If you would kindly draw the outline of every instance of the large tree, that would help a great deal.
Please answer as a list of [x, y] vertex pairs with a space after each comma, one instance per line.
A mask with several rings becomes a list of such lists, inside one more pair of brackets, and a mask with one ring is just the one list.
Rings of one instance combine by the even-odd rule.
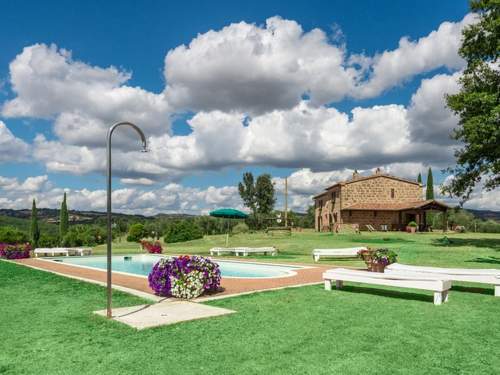
[[422, 178], [421, 173], [419, 173], [417, 178], [417, 182], [421, 184], [422, 184]]
[[250, 209], [255, 217], [257, 212], [256, 197], [254, 178], [252, 172], [245, 172], [243, 175], [243, 181], [238, 184], [238, 188], [240, 196], [243, 201], [244, 205]]
[[64, 194], [63, 200], [61, 204], [60, 215], [59, 231], [61, 242], [66, 234], [67, 234], [69, 226], [69, 218], [66, 199], [66, 191]]
[[38, 223], [37, 209], [35, 199], [33, 199], [32, 206], [31, 218], [30, 237], [33, 248], [37, 248], [40, 237], [40, 231]]
[[491, 190], [500, 185], [500, 69], [498, 64], [500, 51], [500, 0], [472, 0], [470, 9], [478, 15], [478, 21], [464, 28], [462, 32], [463, 38], [459, 53], [465, 60], [467, 65], [460, 80], [461, 91], [454, 95], [448, 95], [446, 99], [448, 107], [459, 117], [458, 127], [454, 130], [453, 137], [464, 145], [455, 152], [457, 166], [448, 170], [454, 175], [454, 180], [442, 190], [452, 195], [460, 197], [463, 202], [468, 199], [475, 185], [484, 179], [484, 188]]
[[255, 186], [255, 197], [257, 208], [257, 212], [262, 215], [269, 215], [273, 211], [275, 202], [276, 203], [274, 186], [272, 182], [271, 175], [267, 174], [261, 174], [257, 179]]
[[273, 210], [276, 199], [275, 196], [274, 186], [271, 179], [271, 175], [267, 174], [260, 175], [254, 183], [254, 175], [250, 172], [243, 173], [243, 181], [238, 184], [238, 190], [245, 206], [252, 210], [252, 217], [256, 226], [259, 227], [261, 222], [261, 217], [264, 215], [269, 215]]
[[431, 200], [434, 199], [434, 190], [433, 177], [432, 170], [429, 166], [426, 184], [426, 198], [427, 200]]

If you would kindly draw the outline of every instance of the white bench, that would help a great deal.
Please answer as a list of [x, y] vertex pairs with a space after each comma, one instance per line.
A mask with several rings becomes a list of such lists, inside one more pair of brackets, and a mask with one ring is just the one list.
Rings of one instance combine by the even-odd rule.
[[494, 285], [494, 294], [496, 297], [500, 297], [500, 269], [470, 269], [448, 268], [414, 266], [395, 263], [386, 267], [384, 273], [392, 275], [413, 275], [417, 274], [433, 276], [440, 276], [453, 281], [459, 281], [475, 283], [481, 283]]
[[314, 249], [312, 253], [313, 258], [315, 262], [319, 261], [321, 257], [338, 257], [342, 258], [347, 257], [357, 257], [358, 252], [361, 250], [366, 250], [366, 247], [354, 247], [350, 248], [327, 249]]
[[225, 253], [229, 254], [234, 253], [234, 248], [221, 248], [215, 247], [210, 249], [210, 255], [215, 255], [219, 256], [225, 254]]
[[240, 255], [245, 256], [250, 255], [248, 254], [262, 253], [266, 255], [269, 253], [273, 256], [277, 255], [277, 250], [273, 247], [264, 247], [254, 248], [246, 247], [224, 248], [220, 248], [216, 247], [210, 249], [210, 255], [215, 255], [219, 256], [225, 254], [234, 254], [239, 257]]
[[256, 248], [242, 247], [238, 247], [240, 248], [235, 248], [234, 252], [236, 256], [243, 255], [241, 256], [246, 256], [250, 254], [262, 253], [265, 255], [270, 254], [273, 256], [277, 255], [277, 251], [276, 248], [272, 247], [262, 247]]
[[434, 304], [439, 305], [444, 302], [448, 302], [448, 292], [451, 287], [451, 281], [443, 278], [436, 278], [431, 276], [421, 275], [417, 276], [393, 275], [357, 270], [351, 270], [339, 268], [326, 271], [323, 275], [325, 290], [332, 290], [332, 281], [336, 281], [336, 288], [341, 289], [344, 281], [363, 283], [375, 285], [392, 286], [396, 287], [426, 290], [434, 292]]
[[52, 256], [61, 255], [68, 256], [77, 254], [81, 256], [86, 255], [92, 255], [92, 248], [36, 248], [34, 251], [35, 257], [37, 257], [40, 255], [48, 256], [48, 255]]

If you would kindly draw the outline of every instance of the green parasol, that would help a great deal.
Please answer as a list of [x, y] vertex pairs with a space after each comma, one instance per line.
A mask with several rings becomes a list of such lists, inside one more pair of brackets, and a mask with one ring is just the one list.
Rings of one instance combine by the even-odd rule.
[[[222, 208], [210, 212], [209, 215], [213, 217], [223, 218], [230, 219], [244, 219], [248, 217], [248, 214], [238, 210], [230, 208]], [[228, 246], [229, 234], [229, 222], [228, 225], [228, 231], [226, 237], [226, 247]]]

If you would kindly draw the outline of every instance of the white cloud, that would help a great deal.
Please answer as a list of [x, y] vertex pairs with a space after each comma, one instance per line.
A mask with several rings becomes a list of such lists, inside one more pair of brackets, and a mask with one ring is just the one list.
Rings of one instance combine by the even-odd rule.
[[459, 22], [444, 22], [434, 31], [416, 41], [411, 41], [406, 37], [401, 38], [397, 49], [384, 52], [373, 57], [359, 56], [353, 56], [353, 62], [362, 61], [364, 65], [368, 65], [370, 73], [369, 79], [361, 83], [358, 87], [355, 96], [362, 98], [367, 98], [377, 96], [385, 90], [394, 86], [418, 74], [428, 72], [441, 67], [445, 67], [452, 70], [461, 69], [465, 64], [463, 60], [458, 54], [462, 36], [461, 31], [466, 26], [478, 20], [473, 14], [468, 14]]
[[309, 94], [314, 104], [322, 104], [341, 99], [352, 90], [356, 73], [355, 69], [344, 66], [345, 52], [342, 46], [332, 45], [324, 31], [316, 28], [306, 33], [297, 22], [276, 17], [266, 19], [266, 25], [260, 26], [243, 22], [232, 24], [218, 31], [210, 31], [199, 35], [186, 46], [182, 45], [169, 52], [165, 60], [165, 75], [168, 85], [166, 91], [167, 97], [176, 108], [185, 108], [208, 111], [216, 109], [225, 111], [236, 110], [245, 112], [258, 113], [276, 109], [291, 108], [299, 102], [303, 94]]
[[410, 123], [410, 130], [412, 139], [435, 144], [446, 145], [457, 144], [451, 137], [452, 131], [458, 124], [458, 117], [453, 114], [446, 106], [445, 99], [445, 94], [454, 94], [459, 91], [459, 87], [458, 80], [460, 76], [460, 71], [452, 75], [436, 75], [429, 79], [424, 79], [415, 94], [413, 94], [408, 111], [408, 116]]
[[[135, 188], [129, 188], [115, 189], [112, 194], [113, 210], [118, 212], [135, 213], [147, 215], [153, 215], [157, 213], [181, 212], [193, 214], [205, 213], [213, 209], [221, 207], [234, 207], [244, 209], [236, 187], [230, 186], [217, 187], [211, 186], [204, 189], [184, 186], [175, 183], [171, 183], [162, 187], [147, 191]], [[14, 178], [8, 178], [0, 176], [0, 204], [1, 208], [24, 209], [31, 207], [31, 200], [36, 198], [38, 207], [49, 208], [59, 208], [64, 192], [67, 192], [68, 207], [71, 209], [104, 211], [106, 207], [106, 191], [102, 189], [95, 190], [85, 189], [77, 190], [55, 187], [48, 181], [47, 176], [41, 176], [29, 177], [21, 182]]]
[[0, 121], [0, 163], [20, 161], [26, 161], [29, 157], [29, 145], [21, 139], [16, 137], [5, 124], [4, 122]]
[[33, 193], [42, 191], [47, 189], [52, 186], [48, 179], [48, 175], [43, 175], [41, 176], [27, 177], [23, 182], [19, 182], [17, 178], [9, 178], [0, 176], [0, 189], [1, 189], [7, 192], [22, 193]]
[[312, 105], [322, 105], [338, 101], [349, 96], [357, 98], [372, 98], [416, 75], [442, 67], [454, 70], [464, 67], [464, 62], [457, 53], [463, 27], [475, 21], [475, 17], [469, 13], [461, 22], [443, 22], [437, 29], [415, 41], [410, 41], [406, 36], [400, 39], [398, 47], [373, 56], [357, 55], [349, 56], [345, 46], [332, 44], [324, 31], [316, 28], [306, 33], [297, 22], [276, 17], [269, 18], [263, 26], [243, 22], [232, 24], [217, 31], [210, 31], [199, 35], [187, 46], [180, 46], [168, 53], [165, 62], [165, 77], [168, 83], [166, 94], [172, 105], [177, 108], [208, 111], [215, 110], [248, 112], [255, 114], [278, 109], [287, 109], [296, 106], [304, 94], [310, 96]]
[[155, 182], [153, 180], [146, 178], [123, 178], [119, 180], [122, 184], [139, 185], [153, 185]]
[[[169, 131], [169, 108], [163, 93], [155, 94], [137, 87], [126, 86], [126, 82], [131, 78], [131, 73], [118, 70], [116, 67], [103, 68], [92, 66], [72, 59], [71, 52], [58, 48], [54, 45], [36, 44], [25, 48], [11, 63], [9, 67], [11, 88], [17, 96], [3, 104], [2, 115], [6, 117], [29, 117], [55, 119], [54, 132], [64, 142], [68, 144], [91, 146], [103, 145], [108, 127], [115, 122], [125, 120], [139, 123], [148, 134], [158, 134]], [[121, 131], [117, 141], [126, 137]]]
[[[162, 94], [127, 85], [132, 73], [113, 67], [96, 67], [73, 59], [69, 51], [42, 44], [27, 47], [10, 63], [10, 81], [15, 97], [3, 104], [2, 115], [6, 117], [31, 117], [53, 119], [55, 140], [38, 135], [33, 142], [32, 156], [45, 165], [48, 171], [76, 174], [103, 173], [105, 169], [105, 134], [110, 123], [123, 119], [135, 122], [148, 134], [151, 153], [142, 154], [135, 133], [121, 128], [114, 139], [113, 171], [128, 188], [120, 190], [117, 201], [120, 207], [154, 212], [153, 205], [161, 198], [164, 209], [177, 206], [181, 210], [202, 210], [219, 200], [231, 202], [234, 192], [216, 188], [190, 190], [176, 184], [145, 192], [137, 190], [140, 185], [149, 186], [159, 181], [175, 181], [195, 171], [216, 170], [231, 166], [260, 165], [297, 168], [303, 168], [290, 176], [293, 207], [303, 206], [314, 192], [316, 184], [329, 184], [336, 179], [342, 179], [354, 169], [367, 170], [384, 164], [390, 173], [414, 178], [423, 165], [446, 166], [453, 161], [453, 143], [446, 136], [457, 121], [444, 106], [443, 94], [456, 91], [458, 73], [447, 75], [442, 74], [423, 80], [408, 106], [388, 105], [355, 108], [348, 114], [326, 105], [350, 97], [373, 97], [413, 76], [443, 67], [456, 71], [464, 65], [457, 52], [461, 29], [474, 19], [469, 14], [460, 23], [443, 22], [436, 31], [415, 41], [403, 38], [396, 49], [373, 56], [349, 56], [345, 46], [335, 45], [323, 30], [304, 31], [297, 22], [274, 17], [267, 19], [265, 26], [242, 22], [199, 35], [187, 46], [180, 46], [170, 51], [165, 58], [165, 75], [167, 86]], [[29, 146], [17, 138], [0, 121], [0, 160], [14, 157], [25, 160], [29, 153]], [[192, 132], [187, 135], [171, 135], [170, 118], [174, 110], [190, 109], [197, 111], [188, 122]], [[95, 208], [102, 203], [102, 192], [83, 189], [74, 194], [76, 199]], [[51, 195], [46, 195], [47, 204], [51, 204]], [[196, 195], [201, 203], [189, 200]]]

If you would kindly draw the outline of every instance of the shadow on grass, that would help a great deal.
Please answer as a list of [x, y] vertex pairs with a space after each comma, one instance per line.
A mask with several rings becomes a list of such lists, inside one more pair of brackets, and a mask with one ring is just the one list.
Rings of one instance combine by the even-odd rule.
[[444, 240], [444, 237], [442, 238], [431, 241], [433, 245], [439, 247], [451, 247], [466, 246], [473, 247], [488, 248], [492, 249], [496, 251], [500, 251], [500, 239], [492, 239], [488, 238], [480, 239], [451, 238], [447, 238], [447, 240]]
[[362, 243], [384, 244], [388, 244], [393, 243], [397, 244], [406, 243], [413, 243], [417, 241], [400, 238], [390, 238], [386, 237], [388, 238], [356, 238], [351, 240], [351, 242]]
[[491, 264], [500, 264], [500, 257], [497, 257], [492, 256], [488, 257], [479, 257], [471, 260], [465, 261], [468, 262], [476, 263]]
[[356, 286], [344, 285], [340, 292], [358, 293], [375, 295], [380, 296], [391, 298], [409, 300], [422, 301], [429, 302], [429, 301], [433, 302], [433, 296], [423, 294], [419, 294], [410, 292], [405, 292], [393, 290], [379, 289], [371, 288]]
[[469, 293], [481, 294], [486, 295], [494, 295], [494, 289], [490, 288], [476, 287], [465, 286], [459, 285], [453, 285], [451, 290], [454, 291]]

